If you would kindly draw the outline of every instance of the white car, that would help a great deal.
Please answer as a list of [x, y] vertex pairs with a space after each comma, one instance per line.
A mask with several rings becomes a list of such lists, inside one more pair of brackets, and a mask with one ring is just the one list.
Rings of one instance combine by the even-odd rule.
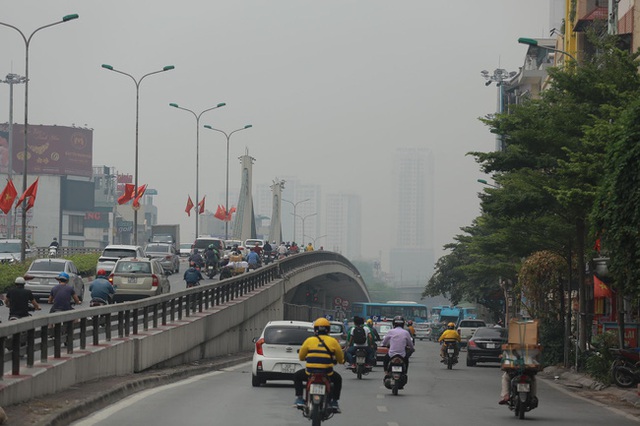
[[305, 368], [305, 362], [298, 359], [298, 351], [305, 340], [314, 335], [313, 323], [309, 322], [280, 320], [282, 321], [269, 321], [264, 328], [260, 337], [254, 339], [255, 347], [252, 363], [252, 386], [257, 387], [269, 380], [293, 380], [294, 373], [299, 370]]
[[[21, 253], [21, 239], [0, 239], [0, 263], [16, 263], [20, 261]], [[25, 246], [25, 259], [31, 259], [37, 257], [37, 251], [32, 248], [28, 242], [27, 242]]]

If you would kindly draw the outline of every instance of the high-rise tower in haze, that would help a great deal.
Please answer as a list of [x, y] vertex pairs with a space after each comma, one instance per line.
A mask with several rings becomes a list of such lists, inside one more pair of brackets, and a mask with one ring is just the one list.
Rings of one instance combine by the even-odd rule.
[[399, 286], [404, 287], [424, 286], [433, 273], [434, 259], [434, 205], [433, 182], [434, 173], [433, 158], [431, 151], [425, 148], [397, 148], [395, 163], [395, 235], [394, 242], [390, 257], [391, 272]]
[[361, 201], [360, 196], [353, 194], [328, 194], [326, 201], [326, 240], [321, 242], [319, 240], [315, 245], [317, 250], [321, 245], [328, 250], [339, 252], [352, 261], [361, 258], [361, 246], [362, 222]]

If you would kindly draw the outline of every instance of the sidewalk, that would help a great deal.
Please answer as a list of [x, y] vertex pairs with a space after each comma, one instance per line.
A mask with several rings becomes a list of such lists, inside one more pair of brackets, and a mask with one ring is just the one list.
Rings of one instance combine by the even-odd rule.
[[558, 386], [587, 399], [600, 403], [607, 407], [620, 410], [640, 421], [640, 397], [638, 387], [626, 388], [620, 388], [615, 385], [606, 386], [583, 373], [579, 373], [562, 367], [548, 367], [538, 374], [538, 377], [553, 385]]

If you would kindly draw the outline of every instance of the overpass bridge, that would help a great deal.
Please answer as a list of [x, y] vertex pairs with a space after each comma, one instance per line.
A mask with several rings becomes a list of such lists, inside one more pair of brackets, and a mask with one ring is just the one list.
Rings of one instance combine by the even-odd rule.
[[365, 284], [356, 268], [340, 254], [324, 251], [297, 254], [258, 269], [227, 280], [137, 301], [81, 310], [62, 312], [0, 324], [0, 347], [5, 348], [4, 362], [0, 364], [0, 406], [15, 404], [40, 396], [53, 393], [83, 382], [109, 376], [130, 374], [156, 367], [176, 366], [201, 359], [251, 350], [253, 346], [252, 338], [259, 336], [266, 321], [279, 319], [310, 320], [327, 314], [336, 315], [333, 302], [337, 298], [363, 301], [370, 300]]

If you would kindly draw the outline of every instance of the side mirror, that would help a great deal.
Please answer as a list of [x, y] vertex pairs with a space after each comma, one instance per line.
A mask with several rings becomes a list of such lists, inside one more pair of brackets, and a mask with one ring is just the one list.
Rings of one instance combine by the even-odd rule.
[[252, 340], [253, 343], [256, 343], [258, 339], [258, 337], [254, 337]]

